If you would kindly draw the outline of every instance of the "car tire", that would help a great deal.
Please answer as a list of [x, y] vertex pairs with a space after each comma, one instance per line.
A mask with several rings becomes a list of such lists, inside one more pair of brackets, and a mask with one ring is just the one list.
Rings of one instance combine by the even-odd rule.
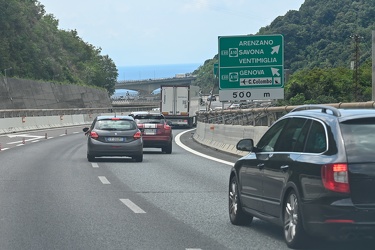
[[95, 161], [95, 157], [89, 154], [87, 154], [87, 158], [89, 162], [94, 162]]
[[162, 152], [166, 153], [167, 154], [171, 154], [172, 152], [172, 142], [170, 142], [170, 144], [168, 146], [162, 147]]
[[287, 196], [287, 198], [284, 203], [283, 210], [284, 239], [289, 248], [301, 248], [307, 245], [308, 240], [308, 236], [303, 227], [301, 212], [300, 210], [298, 197], [295, 191], [290, 191]]
[[144, 154], [132, 157], [133, 160], [135, 160], [135, 162], [142, 162], [143, 160], [143, 155]]
[[253, 221], [253, 216], [244, 212], [240, 201], [238, 187], [237, 179], [234, 175], [230, 180], [229, 189], [229, 215], [231, 223], [235, 225], [244, 225], [249, 224]]

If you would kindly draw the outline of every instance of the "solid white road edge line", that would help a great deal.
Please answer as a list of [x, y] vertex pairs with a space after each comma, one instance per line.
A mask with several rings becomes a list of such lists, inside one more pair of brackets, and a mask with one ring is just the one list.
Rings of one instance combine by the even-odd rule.
[[110, 184], [110, 183], [106, 177], [104, 176], [98, 176], [98, 177], [103, 184]]
[[128, 199], [121, 199], [119, 200], [135, 213], [147, 213], [131, 201]]
[[232, 162], [230, 162], [219, 159], [203, 154], [188, 147], [183, 144], [182, 143], [180, 139], [181, 135], [183, 135], [183, 134], [191, 131], [195, 129], [191, 129], [180, 133], [175, 137], [175, 141], [178, 146], [179, 144], [179, 146], [187, 151], [202, 157], [218, 162], [232, 166], [234, 166], [234, 163]]

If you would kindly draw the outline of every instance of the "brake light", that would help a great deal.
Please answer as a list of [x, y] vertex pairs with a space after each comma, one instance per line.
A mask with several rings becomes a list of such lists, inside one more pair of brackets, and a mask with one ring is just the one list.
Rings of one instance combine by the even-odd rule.
[[121, 119], [117, 117], [113, 117], [113, 118], [110, 119], [112, 120], [119, 120]]
[[164, 129], [167, 130], [171, 130], [171, 126], [170, 126], [166, 124], [164, 124]]
[[99, 137], [99, 135], [95, 132], [92, 131], [90, 134], [90, 137], [93, 139], [97, 140]]
[[141, 138], [142, 136], [140, 131], [138, 131], [134, 134], [133, 138], [136, 140]]
[[344, 193], [350, 193], [349, 183], [348, 178], [348, 167], [346, 163], [337, 163], [333, 164], [328, 164], [323, 166], [321, 170], [321, 174], [323, 183], [325, 188], [332, 191]]

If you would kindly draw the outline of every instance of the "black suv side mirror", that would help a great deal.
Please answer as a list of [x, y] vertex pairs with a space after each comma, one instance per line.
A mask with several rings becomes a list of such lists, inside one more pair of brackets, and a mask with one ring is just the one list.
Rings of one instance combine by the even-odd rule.
[[252, 139], [242, 139], [237, 143], [236, 148], [236, 149], [242, 151], [246, 151], [250, 152], [252, 151], [254, 147], [254, 143]]

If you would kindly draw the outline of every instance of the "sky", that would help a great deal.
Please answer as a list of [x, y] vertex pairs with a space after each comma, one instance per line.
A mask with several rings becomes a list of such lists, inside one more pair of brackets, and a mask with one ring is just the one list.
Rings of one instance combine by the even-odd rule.
[[154, 0], [65, 0], [61, 1], [55, 0], [39, 0], [48, 14], [52, 14], [59, 22], [59, 29], [68, 30], [77, 30], [79, 36], [84, 41], [102, 50], [102, 55], [107, 55], [113, 60], [117, 67], [126, 66], [159, 65], [195, 63], [202, 65], [208, 59], [212, 59], [218, 52], [218, 36], [232, 36], [256, 34], [260, 28], [268, 25], [279, 16], [283, 16], [290, 10], [298, 10], [305, 0]]

